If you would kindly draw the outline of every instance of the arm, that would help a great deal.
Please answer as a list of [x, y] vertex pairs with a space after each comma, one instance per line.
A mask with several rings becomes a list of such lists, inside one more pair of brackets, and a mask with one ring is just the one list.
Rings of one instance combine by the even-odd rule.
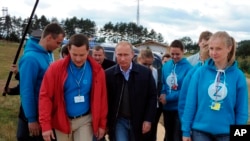
[[149, 87], [147, 92], [148, 92], [147, 106], [145, 112], [146, 110], [145, 117], [144, 121], [148, 121], [150, 122], [154, 121], [155, 115], [156, 115], [157, 105], [157, 93], [156, 86], [153, 76], [151, 72], [149, 72], [148, 76], [149, 80], [148, 83], [148, 87]]
[[37, 81], [37, 77], [39, 72], [38, 67], [36, 60], [36, 59], [30, 57], [28, 58], [23, 58], [21, 59], [19, 64], [20, 82], [20, 92], [21, 102], [25, 115], [28, 120], [28, 122], [36, 122], [38, 117], [37, 113], [37, 107], [38, 107], [36, 99], [38, 94], [36, 94], [35, 89], [36, 89]]
[[248, 91], [246, 79], [243, 73], [242, 72], [239, 80], [237, 83], [237, 91], [236, 89], [237, 94], [235, 108], [235, 115], [236, 113], [235, 117], [236, 119], [235, 124], [247, 124], [248, 118]]
[[191, 128], [195, 114], [197, 110], [198, 89], [199, 85], [198, 80], [198, 75], [199, 74], [195, 73], [192, 78], [190, 82], [189, 86], [197, 86], [191, 89], [188, 89], [187, 95], [186, 98], [184, 111], [182, 117], [182, 125], [183, 137], [190, 137]]
[[101, 108], [102, 106], [101, 115], [100, 127], [98, 128], [103, 128], [101, 129], [106, 130], [107, 117], [108, 109], [107, 91], [106, 82], [106, 78], [104, 70], [100, 70], [102, 71], [98, 74], [102, 77], [100, 77], [102, 87], [101, 85], [101, 90], [102, 88], [101, 93], [102, 91], [101, 98], [102, 96], [101, 101]]
[[56, 85], [54, 81], [56, 79], [50, 79], [56, 76], [56, 74], [54, 74], [54, 71], [51, 65], [46, 72], [43, 78], [43, 79], [40, 90], [39, 97], [39, 121], [41, 125], [43, 134], [44, 134], [45, 131], [48, 131], [52, 129], [51, 120], [52, 114], [51, 116], [52, 111], [52, 107], [53, 101], [52, 102], [53, 96], [53, 86]]
[[191, 79], [191, 72], [192, 74], [191, 70], [184, 79], [182, 85], [179, 96], [178, 105], [178, 110], [180, 119], [182, 119], [182, 116], [184, 111], [186, 100], [187, 93], [189, 85], [189, 83]]
[[20, 65], [19, 63], [20, 69], [20, 88], [21, 104], [23, 108], [26, 119], [27, 117], [28, 122], [28, 126], [30, 134], [32, 134], [34, 136], [38, 136], [40, 133], [41, 128], [38, 122], [38, 92], [39, 94], [38, 87], [39, 83], [38, 81], [39, 67], [37, 61], [34, 57], [30, 57], [24, 56], [20, 61]]

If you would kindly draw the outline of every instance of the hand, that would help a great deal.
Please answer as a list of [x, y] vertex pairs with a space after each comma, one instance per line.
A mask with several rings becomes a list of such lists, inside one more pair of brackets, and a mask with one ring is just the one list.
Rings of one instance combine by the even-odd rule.
[[11, 67], [11, 71], [15, 74], [17, 74], [18, 70], [17, 65], [13, 64]]
[[55, 139], [55, 136], [52, 130], [48, 130], [50, 131], [43, 132], [42, 134], [44, 141], [51, 141], [51, 139]]
[[38, 122], [30, 122], [32, 123], [28, 123], [29, 131], [32, 136], [39, 136], [41, 130], [40, 126]]
[[159, 98], [159, 101], [164, 105], [167, 103], [166, 98], [166, 94], [161, 94]]
[[183, 135], [182, 140], [183, 141], [192, 141], [190, 137], [184, 137]]
[[142, 130], [142, 134], [144, 134], [150, 131], [151, 127], [151, 122], [145, 121], [143, 123]]
[[95, 136], [97, 139], [98, 140], [99, 140], [103, 138], [105, 134], [106, 133], [104, 129], [100, 128], [99, 127], [97, 134], [96, 132]]

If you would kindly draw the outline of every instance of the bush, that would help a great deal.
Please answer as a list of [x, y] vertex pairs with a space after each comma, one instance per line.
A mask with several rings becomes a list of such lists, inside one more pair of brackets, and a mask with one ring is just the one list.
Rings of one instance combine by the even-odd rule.
[[243, 71], [249, 73], [250, 73], [250, 62], [247, 61], [247, 59], [245, 59], [239, 62], [239, 68]]
[[247, 74], [250, 74], [250, 66], [247, 71]]

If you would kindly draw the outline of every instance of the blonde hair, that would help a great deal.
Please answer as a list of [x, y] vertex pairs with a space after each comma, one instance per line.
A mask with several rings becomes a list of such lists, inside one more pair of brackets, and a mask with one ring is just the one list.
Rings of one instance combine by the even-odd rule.
[[141, 49], [138, 55], [138, 58], [154, 58], [154, 56], [150, 48], [145, 48], [147, 49]]
[[232, 65], [235, 60], [236, 48], [236, 43], [233, 37], [230, 36], [227, 32], [223, 31], [219, 31], [215, 33], [210, 37], [209, 42], [212, 40], [217, 39], [215, 38], [220, 38], [224, 43], [226, 46], [226, 47], [230, 48], [231, 46], [231, 50], [228, 54], [228, 58], [227, 56], [228, 59], [227, 62], [228, 60], [228, 65]]

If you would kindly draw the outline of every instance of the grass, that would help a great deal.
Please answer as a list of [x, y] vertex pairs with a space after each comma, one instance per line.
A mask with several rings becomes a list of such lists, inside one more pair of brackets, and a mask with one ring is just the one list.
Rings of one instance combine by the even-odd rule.
[[[19, 110], [20, 100], [19, 96], [10, 96], [6, 95], [8, 96], [0, 96], [0, 141], [12, 141], [16, 140], [16, 133], [18, 114]], [[15, 43], [11, 43], [6, 41], [1, 41], [0, 39], [0, 51], [1, 49], [0, 56], [1, 63], [0, 68], [0, 82], [1, 94], [6, 82], [7, 78], [9, 74], [10, 67], [15, 57], [16, 52], [18, 48], [19, 44]], [[15, 86], [17, 83], [13, 76], [11, 81], [10, 86]], [[59, 59], [59, 51], [57, 50], [53, 53], [55, 53], [55, 59]], [[250, 81], [248, 84], [249, 91], [248, 89], [250, 95]], [[21, 53], [19, 54], [22, 54], [22, 50]]]
[[[19, 45], [18, 43], [13, 43], [5, 41], [0, 40], [0, 58], [1, 62], [0, 69], [0, 90], [1, 88], [0, 97], [0, 141], [12, 141], [16, 140], [16, 132], [18, 116], [20, 101], [20, 97], [18, 96], [11, 96], [7, 95], [2, 97], [2, 93], [4, 88], [10, 71], [10, 67], [13, 62], [14, 59]], [[14, 86], [19, 82], [14, 79], [14, 74], [10, 83], [10, 87]], [[59, 52], [57, 49], [55, 52], [55, 59], [59, 59]], [[21, 56], [23, 50], [21, 50], [19, 57]]]
[[[11, 141], [16, 140], [15, 136], [16, 132], [17, 118], [19, 107], [19, 96], [9, 96], [3, 97], [5, 96], [0, 96], [0, 123], [1, 126], [0, 131], [0, 140], [3, 141]], [[15, 53], [18, 47], [18, 44], [10, 43], [6, 41], [0, 41], [0, 49], [1, 51], [0, 56], [1, 60], [0, 77], [0, 82], [1, 94], [8, 76], [10, 67], [13, 62], [15, 55]], [[10, 86], [14, 86], [17, 82], [14, 80], [15, 81], [11, 81]]]

